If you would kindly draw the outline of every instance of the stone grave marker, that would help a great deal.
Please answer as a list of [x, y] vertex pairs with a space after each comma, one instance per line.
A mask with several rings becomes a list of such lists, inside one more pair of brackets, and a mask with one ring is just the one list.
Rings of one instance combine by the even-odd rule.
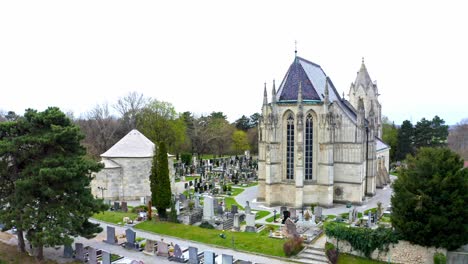
[[127, 202], [126, 201], [122, 201], [121, 203], [121, 207], [123, 212], [128, 212]]
[[240, 229], [240, 217], [238, 213], [236, 213], [235, 215], [234, 213], [233, 226], [234, 230], [239, 231]]
[[222, 264], [233, 264], [233, 256], [231, 255], [222, 254]]
[[204, 251], [204, 264], [216, 264], [215, 259], [215, 253], [211, 251]]
[[176, 200], [175, 203], [175, 207], [177, 216], [180, 215], [180, 202]]
[[189, 186], [187, 182], [186, 184], [185, 182], [184, 187], [185, 190], [189, 188]]
[[247, 215], [251, 213], [251, 209], [249, 205], [249, 203], [250, 202], [246, 201], [246, 206], [244, 208], [245, 214]]
[[283, 214], [284, 211], [287, 211], [287, 207], [285, 206], [281, 206], [280, 209], [281, 214]]
[[256, 232], [255, 223], [255, 215], [253, 214], [247, 214], [246, 217], [246, 225], [245, 232]]
[[85, 252], [86, 254], [84, 247], [82, 243], [75, 243], [75, 255], [76, 259], [77, 259], [81, 261], [85, 261]]
[[174, 247], [174, 256], [176, 259], [177, 260], [183, 260], [183, 254], [181, 249], [179, 245], [177, 243]]
[[322, 207], [318, 206], [315, 206], [314, 209], [314, 214], [316, 218], [321, 219], [322, 215]]
[[298, 235], [297, 229], [295, 223], [289, 218], [285, 221], [285, 225], [283, 227], [283, 235], [289, 238]]
[[231, 208], [231, 213], [234, 214], [238, 213], [238, 206], [236, 205], [232, 205]]
[[371, 227], [371, 212], [369, 209], [368, 213], [367, 226], [370, 227]]
[[199, 264], [200, 262], [198, 256], [198, 248], [193, 247], [189, 247], [189, 259], [188, 263], [191, 264]]
[[168, 257], [169, 255], [169, 251], [168, 244], [162, 241], [159, 241], [157, 245], [157, 255], [160, 256]]
[[223, 207], [219, 205], [217, 207], [217, 214], [219, 215], [223, 215], [224, 213]]
[[199, 208], [200, 206], [200, 199], [198, 194], [196, 194], [195, 197], [195, 208]]
[[348, 219], [348, 221], [350, 224], [353, 223], [354, 219], [353, 218], [353, 211], [351, 210], [349, 210]]
[[116, 211], [120, 209], [120, 203], [116, 201], [115, 200], [113, 207], [114, 210]]
[[88, 263], [91, 264], [97, 264], [97, 253], [95, 248], [91, 247], [89, 247], [88, 252]]
[[136, 249], [135, 243], [136, 237], [136, 232], [130, 229], [126, 229], [125, 231], [126, 237], [127, 242], [125, 244], [125, 248]]
[[296, 219], [297, 215], [296, 214], [296, 209], [295, 208], [291, 208], [289, 209], [290, 215], [290, 216], [292, 219]]
[[65, 246], [64, 244], [63, 257], [66, 258], [72, 258], [73, 256], [73, 249], [71, 244], [66, 244]]
[[213, 219], [214, 215], [214, 201], [212, 197], [210, 196], [206, 196], [204, 199], [203, 216], [203, 220], [205, 220], [209, 221]]
[[155, 241], [153, 240], [147, 239], [146, 242], [145, 247], [143, 253], [150, 255], [154, 255], [155, 249]]
[[102, 250], [102, 264], [111, 264], [111, 256], [110, 252], [109, 252]]
[[106, 231], [107, 231], [106, 234], [106, 240], [104, 240], [105, 243], [114, 244], [116, 244], [115, 239], [115, 228], [111, 226], [107, 226]]
[[290, 214], [290, 212], [286, 210], [287, 211], [283, 211], [283, 217], [282, 224], [285, 224], [285, 222], [288, 218], [289, 220]]

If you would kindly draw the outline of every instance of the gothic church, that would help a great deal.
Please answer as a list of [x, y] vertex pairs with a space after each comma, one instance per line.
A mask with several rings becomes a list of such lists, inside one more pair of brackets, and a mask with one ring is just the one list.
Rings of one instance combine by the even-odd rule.
[[259, 180], [257, 201], [264, 202], [269, 206], [280, 205], [292, 206], [297, 208], [314, 203], [330, 208], [335, 203], [351, 202], [360, 205], [366, 196], [373, 196], [376, 192], [376, 188], [380, 188], [389, 183], [388, 167], [389, 159], [389, 146], [382, 141], [381, 105], [378, 100], [379, 95], [376, 83], [371, 80], [363, 60], [355, 81], [351, 85], [349, 93], [349, 101], [341, 97], [332, 82], [319, 65], [304, 59], [296, 55], [283, 80], [277, 90], [274, 81], [270, 102], [269, 102], [265, 83], [261, 120], [259, 124]]

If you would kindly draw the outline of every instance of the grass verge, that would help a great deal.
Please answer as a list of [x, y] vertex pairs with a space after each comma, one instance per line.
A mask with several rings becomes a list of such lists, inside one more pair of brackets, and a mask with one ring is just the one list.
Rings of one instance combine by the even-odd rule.
[[229, 209], [233, 206], [231, 205], [237, 205], [238, 207], [238, 209], [244, 210], [244, 207], [238, 204], [234, 198], [232, 197], [226, 197], [224, 200], [225, 204], [225, 208], [228, 208], [225, 210], [231, 210]]
[[154, 222], [148, 221], [136, 225], [135, 228], [160, 234], [172, 236], [184, 239], [187, 239], [203, 243], [252, 252], [260, 253], [268, 255], [284, 257], [283, 247], [284, 241], [279, 239], [268, 238], [268, 232], [253, 233], [235, 232], [225, 231], [225, 239], [219, 237], [220, 231], [218, 230], [206, 229], [194, 226], [165, 222]]
[[376, 264], [387, 263], [371, 259], [364, 258], [348, 254], [346, 254], [340, 253], [339, 256], [337, 264]]
[[123, 225], [123, 219], [124, 217], [128, 217], [133, 220], [137, 215], [137, 214], [129, 212], [125, 213], [126, 212], [110, 211], [103, 211], [105, 212], [98, 213], [93, 215], [92, 217], [99, 220], [106, 222]]
[[265, 211], [261, 210], [262, 211], [256, 211], [256, 215], [255, 219], [258, 220], [263, 218], [270, 214], [270, 212], [269, 211]]

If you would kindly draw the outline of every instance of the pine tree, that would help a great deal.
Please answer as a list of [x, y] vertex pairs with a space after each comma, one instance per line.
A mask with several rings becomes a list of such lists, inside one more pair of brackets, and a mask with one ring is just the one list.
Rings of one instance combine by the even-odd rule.
[[413, 145], [414, 131], [413, 126], [410, 121], [406, 120], [405, 120], [398, 131], [398, 135], [396, 155], [396, 160], [400, 161], [405, 159], [407, 154], [412, 154], [413, 152]]
[[161, 219], [167, 219], [167, 214], [166, 209], [170, 208], [171, 198], [171, 194], [168, 163], [167, 152], [166, 146], [164, 142], [160, 142], [156, 155], [156, 164], [154, 164], [154, 159], [153, 157], [152, 180], [151, 184], [152, 186], [152, 198], [153, 204], [156, 208]]
[[12, 171], [16, 173], [13, 189], [7, 194], [2, 196], [0, 202], [0, 220], [5, 223], [14, 224], [19, 229], [26, 232], [26, 236], [32, 245], [38, 249], [37, 259], [43, 259], [42, 250], [44, 246], [51, 247], [71, 243], [74, 236], [92, 237], [103, 229], [97, 224], [89, 223], [88, 218], [107, 207], [101, 201], [94, 198], [90, 191], [91, 173], [99, 170], [103, 167], [98, 163], [85, 158], [85, 150], [79, 143], [84, 137], [76, 126], [57, 108], [49, 108], [43, 112], [28, 109], [23, 117], [9, 123], [10, 132], [17, 131], [5, 137], [5, 126], [0, 127], [0, 146], [14, 146], [18, 151], [9, 153], [8, 148], [0, 147], [0, 160], [11, 159], [16, 162], [3, 163], [0, 177], [3, 184], [9, 176], [3, 172]]
[[463, 169], [463, 161], [457, 154], [446, 148], [421, 148], [415, 157], [408, 155], [407, 168], [403, 168], [398, 178], [394, 183], [394, 194], [391, 200], [393, 209], [391, 217], [392, 223], [396, 230], [403, 235], [404, 239], [419, 245], [441, 247], [452, 250], [468, 243], [468, 225], [466, 219], [468, 219], [468, 169]]

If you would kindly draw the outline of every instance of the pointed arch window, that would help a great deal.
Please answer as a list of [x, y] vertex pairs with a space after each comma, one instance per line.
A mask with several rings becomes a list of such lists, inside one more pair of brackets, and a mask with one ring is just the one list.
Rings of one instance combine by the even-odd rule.
[[305, 180], [312, 180], [313, 170], [313, 118], [311, 114], [309, 113], [306, 118], [305, 131]]
[[288, 118], [287, 118], [286, 145], [286, 175], [287, 179], [294, 179], [294, 118], [292, 114], [289, 114]]

